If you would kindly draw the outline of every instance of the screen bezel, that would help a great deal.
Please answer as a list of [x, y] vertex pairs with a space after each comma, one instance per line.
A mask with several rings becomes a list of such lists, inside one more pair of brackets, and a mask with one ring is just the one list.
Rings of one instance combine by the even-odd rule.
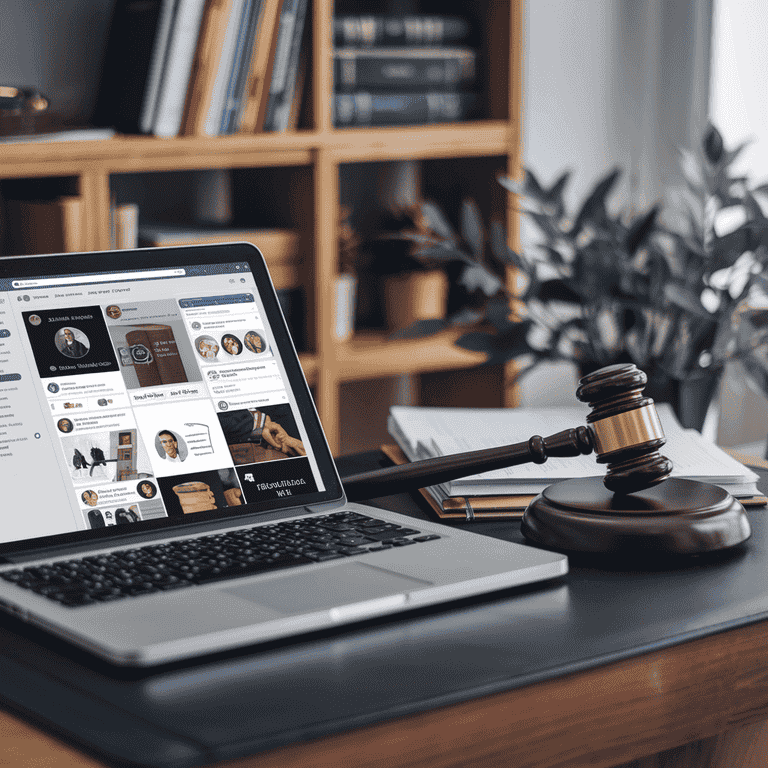
[[200, 524], [270, 514], [279, 510], [344, 501], [343, 488], [310, 392], [263, 256], [257, 247], [249, 243], [219, 244], [145, 248], [27, 257], [10, 257], [2, 259], [2, 277], [22, 279], [82, 274], [119, 272], [209, 264], [213, 265], [240, 262], [248, 263], [264, 307], [265, 315], [300, 413], [326, 489], [296, 497], [244, 504], [235, 508], [198, 513], [184, 518], [163, 518], [126, 526], [110, 526], [0, 543], [0, 555], [86, 543], [96, 545], [101, 541], [134, 538], [145, 533], [160, 531], [175, 532], [196, 527]]

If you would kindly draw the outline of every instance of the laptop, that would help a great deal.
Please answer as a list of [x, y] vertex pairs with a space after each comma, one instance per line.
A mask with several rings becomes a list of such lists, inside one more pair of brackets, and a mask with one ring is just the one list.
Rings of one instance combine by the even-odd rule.
[[562, 576], [569, 569], [566, 556], [347, 501], [262, 254], [251, 244], [235, 243], [3, 259], [0, 281], [0, 451], [4, 497], [0, 529], [0, 608], [116, 665], [151, 666]]

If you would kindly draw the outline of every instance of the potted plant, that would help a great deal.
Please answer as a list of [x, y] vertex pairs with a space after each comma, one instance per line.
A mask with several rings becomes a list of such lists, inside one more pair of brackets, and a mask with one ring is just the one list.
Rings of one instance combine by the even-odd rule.
[[[616, 362], [633, 362], [650, 376], [646, 392], [659, 401], [671, 401], [684, 426], [702, 427], [704, 412], [698, 405], [710, 403], [727, 361], [740, 359], [752, 376], [768, 384], [768, 314], [765, 310], [766, 266], [768, 262], [768, 222], [756, 198], [768, 191], [765, 185], [752, 188], [745, 177], [735, 175], [731, 166], [743, 147], [727, 150], [717, 129], [710, 124], [696, 152], [682, 152], [684, 185], [664, 208], [659, 204], [637, 216], [610, 212], [609, 198], [621, 174], [616, 168], [598, 181], [574, 215], [567, 211], [563, 196], [571, 174], [565, 172], [550, 186], [544, 186], [530, 169], [521, 183], [502, 177], [497, 181], [517, 196], [523, 213], [533, 222], [541, 238], [535, 247], [518, 254], [510, 248], [503, 225], [491, 222], [488, 237], [475, 205], [469, 200], [463, 204], [460, 234], [456, 233], [434, 204], [423, 209], [430, 220], [432, 236], [412, 236], [413, 256], [461, 263], [460, 282], [484, 296], [482, 306], [474, 312], [463, 311], [442, 320], [413, 323], [402, 335], [425, 335], [451, 325], [473, 325], [455, 342], [463, 348], [486, 353], [489, 364], [516, 360], [519, 377], [543, 361], [568, 360], [582, 373]], [[514, 267], [518, 278], [514, 292], [505, 283], [494, 264]], [[485, 257], [487, 239], [492, 259]]]
[[380, 234], [368, 245], [374, 257], [374, 270], [382, 279], [383, 308], [387, 328], [393, 332], [398, 332], [416, 323], [445, 318], [447, 314], [449, 281], [441, 259], [433, 260], [420, 250], [418, 244], [420, 238], [431, 234], [428, 218], [423, 213], [424, 202], [419, 202], [391, 208], [384, 219]]

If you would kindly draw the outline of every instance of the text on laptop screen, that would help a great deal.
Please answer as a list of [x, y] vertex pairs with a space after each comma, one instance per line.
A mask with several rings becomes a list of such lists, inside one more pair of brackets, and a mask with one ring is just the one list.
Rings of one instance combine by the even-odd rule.
[[47, 278], [10, 278], [0, 282], [0, 452], [6, 484], [0, 541], [8, 542], [163, 519], [222, 511], [231, 514], [244, 505], [299, 503], [324, 489], [321, 473], [259, 293], [247, 261]]

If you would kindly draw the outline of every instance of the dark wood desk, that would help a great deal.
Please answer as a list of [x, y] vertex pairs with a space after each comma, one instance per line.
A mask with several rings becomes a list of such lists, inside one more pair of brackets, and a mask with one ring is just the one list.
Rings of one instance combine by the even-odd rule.
[[[222, 687], [216, 676], [227, 670], [233, 707], [246, 690], [243, 706], [253, 706], [253, 731], [263, 731], [260, 747], [247, 758], [241, 744], [230, 743], [211, 763], [224, 766], [361, 768], [499, 766], [529, 767], [630, 765], [634, 768], [706, 768], [768, 765], [768, 510], [752, 509], [753, 536], [744, 548], [717, 562], [664, 570], [610, 572], [587, 563], [574, 565], [566, 579], [542, 589], [526, 589], [474, 602], [297, 641], [288, 647], [271, 647], [221, 661], [144, 680], [111, 684], [70, 654], [61, 657], [49, 649], [19, 645], [18, 636], [0, 632], [0, 696], [18, 673], [34, 664], [45, 674], [67, 665], [62, 680], [76, 671], [78, 683], [109, 698], [121, 688], [126, 708], [140, 695], [146, 720], [161, 727], [162, 706], [175, 697], [197, 721], [201, 742], [221, 724], [197, 684]], [[13, 765], [111, 766], [52, 735], [49, 724], [41, 729], [7, 710], [0, 717], [0, 753]], [[477, 523], [472, 529], [519, 541], [516, 524]], [[376, 503], [420, 516], [428, 514], [407, 497], [389, 497]], [[372, 467], [375, 456], [340, 459], [343, 472]], [[74, 692], [62, 705], [76, 705]]]

